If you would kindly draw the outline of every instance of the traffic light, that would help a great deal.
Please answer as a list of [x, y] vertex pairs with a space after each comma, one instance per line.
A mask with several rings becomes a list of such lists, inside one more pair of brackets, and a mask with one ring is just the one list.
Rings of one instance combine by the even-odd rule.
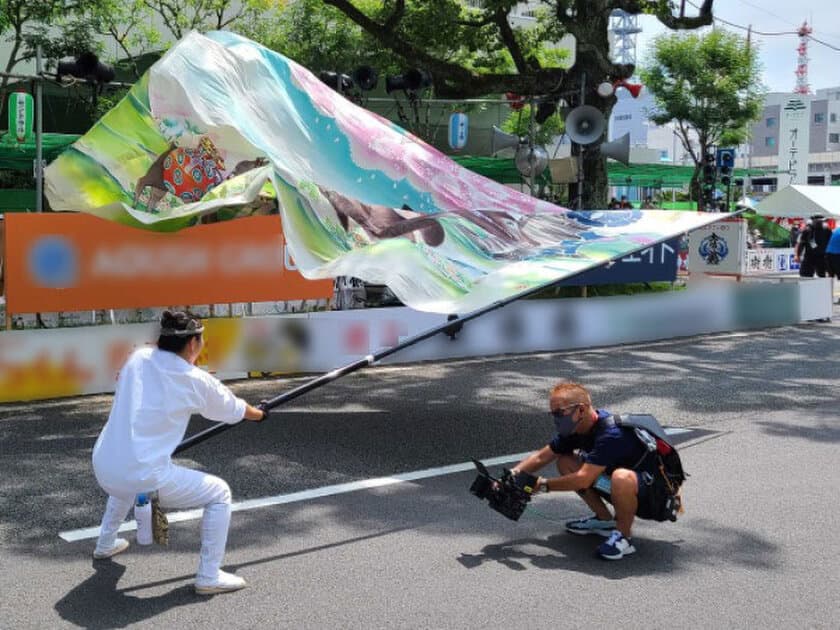
[[731, 182], [732, 172], [734, 167], [735, 155], [735, 149], [729, 148], [719, 149], [718, 148], [716, 156], [716, 163], [720, 176], [721, 184], [728, 187]]

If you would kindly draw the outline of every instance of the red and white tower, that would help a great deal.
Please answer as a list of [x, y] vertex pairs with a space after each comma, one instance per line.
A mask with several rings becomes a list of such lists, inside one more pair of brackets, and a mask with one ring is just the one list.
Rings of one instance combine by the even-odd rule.
[[794, 92], [800, 94], [810, 94], [810, 86], [808, 82], [808, 63], [809, 59], [807, 54], [808, 48], [808, 38], [813, 29], [805, 21], [798, 31], [799, 39], [799, 44], [797, 50], [798, 53], [796, 75], [796, 85]]

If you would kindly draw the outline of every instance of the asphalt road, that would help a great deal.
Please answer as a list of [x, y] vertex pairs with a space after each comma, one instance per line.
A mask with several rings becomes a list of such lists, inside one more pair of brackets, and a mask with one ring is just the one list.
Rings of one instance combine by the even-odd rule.
[[[301, 397], [264, 425], [241, 425], [185, 453], [184, 463], [225, 477], [237, 502], [528, 451], [544, 444], [552, 432], [545, 396], [556, 379], [575, 379], [591, 387], [596, 405], [615, 411], [648, 411], [669, 426], [693, 429], [680, 436], [684, 464], [691, 476], [684, 488], [687, 512], [676, 525], [639, 522], [633, 534], [638, 553], [616, 563], [594, 557], [598, 539], [565, 534], [561, 522], [587, 512], [572, 493], [537, 497], [518, 523], [506, 520], [467, 492], [474, 474], [461, 472], [234, 513], [225, 566], [250, 581], [248, 590], [209, 598], [194, 595], [191, 582], [197, 564], [198, 520], [172, 523], [169, 549], [133, 547], [110, 562], [91, 562], [93, 539], [65, 542], [58, 533], [98, 525], [105, 498], [91, 474], [90, 451], [109, 409], [110, 395], [0, 407], [0, 628], [462, 628], [552, 626], [586, 628], [840, 628], [840, 571], [837, 567], [840, 470], [840, 422], [837, 417], [840, 329], [832, 323], [584, 351], [368, 369]], [[263, 380], [237, 383], [233, 389], [253, 402], [301, 382]]]

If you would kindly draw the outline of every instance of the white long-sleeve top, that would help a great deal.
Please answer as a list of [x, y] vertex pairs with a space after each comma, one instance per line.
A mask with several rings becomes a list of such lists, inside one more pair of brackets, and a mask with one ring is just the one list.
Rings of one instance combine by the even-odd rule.
[[93, 469], [98, 482], [105, 491], [114, 496], [127, 496], [158, 489], [166, 482], [172, 466], [171, 454], [183, 438], [191, 415], [197, 413], [211, 420], [234, 424], [245, 418], [246, 402], [236, 396], [215, 377], [171, 352], [146, 346], [135, 351], [121, 369], [109, 418], [93, 449]]

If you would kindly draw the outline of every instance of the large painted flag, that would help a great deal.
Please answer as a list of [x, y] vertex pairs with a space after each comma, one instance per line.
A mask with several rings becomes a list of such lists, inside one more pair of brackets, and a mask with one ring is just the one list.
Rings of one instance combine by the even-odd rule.
[[206, 34], [190, 33], [167, 52], [113, 109], [46, 169], [46, 192], [52, 209], [85, 212], [135, 226], [164, 232], [196, 225], [204, 216], [220, 221], [254, 213], [279, 212], [288, 246], [300, 271], [308, 278], [351, 276], [388, 285], [404, 303], [419, 310], [461, 314], [599, 265], [714, 221], [715, 215], [661, 211], [572, 211], [544, 202], [466, 170], [429, 145], [394, 124], [340, 96], [297, 63], [229, 31]]

